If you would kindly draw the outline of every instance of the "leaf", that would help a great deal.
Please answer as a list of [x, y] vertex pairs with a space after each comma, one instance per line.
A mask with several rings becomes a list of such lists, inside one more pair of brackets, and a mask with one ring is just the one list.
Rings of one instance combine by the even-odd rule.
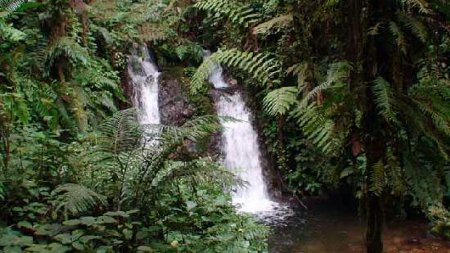
[[353, 169], [352, 167], [348, 167], [344, 169], [340, 174], [340, 179], [342, 179], [349, 176], [349, 175], [353, 174]]
[[5, 235], [3, 235], [0, 239], [0, 246], [27, 246], [32, 244], [33, 242], [33, 237], [27, 236], [6, 235]]
[[144, 252], [153, 252], [152, 248], [148, 246], [140, 246], [136, 249], [139, 251]]
[[26, 221], [22, 221], [18, 222], [17, 226], [20, 228], [25, 228], [29, 229], [33, 228], [33, 226], [30, 222]]
[[197, 203], [192, 201], [186, 201], [185, 203], [188, 211], [190, 211], [197, 206]]
[[105, 216], [120, 217], [125, 218], [129, 218], [130, 216], [130, 215], [123, 211], [118, 211], [114, 212], [108, 212], [104, 214]]
[[263, 101], [264, 106], [266, 111], [271, 115], [282, 115], [286, 114], [293, 105], [297, 103], [297, 99], [298, 91], [297, 87], [283, 87], [272, 91], [267, 94]]
[[113, 224], [118, 222], [117, 220], [109, 216], [101, 216], [97, 218], [97, 223], [102, 224]]

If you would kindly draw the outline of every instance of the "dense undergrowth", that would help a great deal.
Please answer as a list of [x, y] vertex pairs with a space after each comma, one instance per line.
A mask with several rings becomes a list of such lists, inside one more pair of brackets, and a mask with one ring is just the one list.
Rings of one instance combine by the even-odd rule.
[[[194, 155], [180, 158], [175, 155], [186, 140], [201, 141], [220, 129], [216, 117], [203, 116], [193, 119], [181, 127], [136, 125], [136, 113], [132, 110], [122, 110], [130, 106], [124, 93], [129, 87], [126, 75], [127, 54], [134, 44], [149, 43], [158, 55], [161, 65], [194, 63], [201, 61], [202, 52], [200, 47], [179, 35], [183, 22], [183, 13], [175, 3], [155, 1], [94, 1], [90, 2], [57, 0], [39, 1], [16, 1], [2, 0], [0, 4], [0, 91], [0, 144], [1, 158], [0, 173], [0, 252], [262, 252], [266, 251], [267, 228], [255, 222], [251, 217], [236, 213], [226, 190], [234, 183], [234, 177], [218, 164], [209, 158]], [[153, 133], [145, 128], [158, 128], [158, 136]]]

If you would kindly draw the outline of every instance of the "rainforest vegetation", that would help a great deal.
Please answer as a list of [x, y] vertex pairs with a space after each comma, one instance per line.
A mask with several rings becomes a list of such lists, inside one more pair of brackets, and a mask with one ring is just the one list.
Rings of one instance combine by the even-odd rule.
[[[267, 240], [272, 230], [251, 215], [239, 212], [232, 206], [230, 189], [236, 184], [244, 184], [208, 151], [208, 141], [221, 130], [221, 119], [215, 116], [208, 77], [218, 63], [248, 95], [274, 173], [283, 194], [300, 200], [338, 192], [354, 200], [366, 225], [365, 246], [368, 253], [383, 253], [383, 228], [387, 216], [415, 214], [428, 220], [430, 234], [450, 240], [450, 2], [445, 0], [83, 0], [0, 0], [0, 252], [268, 252]], [[138, 45], [147, 45], [162, 71], [178, 79], [193, 108], [193, 114], [184, 123], [153, 126], [157, 131], [146, 131], [146, 127], [138, 123], [132, 101], [133, 88], [128, 72], [129, 56]], [[212, 50], [212, 55], [204, 60], [204, 49]], [[189, 149], [188, 143], [197, 143], [195, 152]]]

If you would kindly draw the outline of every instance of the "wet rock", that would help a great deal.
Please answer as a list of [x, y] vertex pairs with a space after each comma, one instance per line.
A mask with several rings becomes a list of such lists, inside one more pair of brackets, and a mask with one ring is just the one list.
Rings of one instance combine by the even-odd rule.
[[182, 86], [179, 80], [165, 76], [162, 76], [162, 79], [160, 85], [159, 103], [160, 107], [161, 120], [162, 124], [166, 125], [181, 126], [194, 115], [194, 107], [189, 102], [186, 92], [182, 88]]

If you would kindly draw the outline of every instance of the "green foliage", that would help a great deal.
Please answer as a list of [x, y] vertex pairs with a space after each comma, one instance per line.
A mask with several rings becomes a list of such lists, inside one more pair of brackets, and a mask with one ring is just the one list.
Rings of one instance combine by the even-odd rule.
[[236, 213], [228, 191], [235, 180], [234, 175], [212, 160], [188, 151], [187, 142], [201, 142], [220, 129], [218, 117], [204, 116], [191, 120], [181, 127], [159, 126], [139, 126], [134, 110], [116, 111], [128, 105], [121, 88], [127, 55], [132, 42], [153, 44], [155, 52], [177, 62], [200, 62], [202, 51], [199, 44], [176, 36], [185, 17], [180, 9], [185, 3], [162, 1], [96, 1], [92, 2], [48, 0], [33, 2], [2, 0], [0, 4], [0, 130], [0, 218], [0, 252], [246, 252], [266, 252], [268, 230], [250, 217]]
[[385, 80], [381, 77], [380, 77], [375, 80], [374, 86], [372, 86], [372, 90], [375, 95], [375, 102], [378, 110], [381, 115], [388, 121], [393, 123], [397, 122], [396, 114], [393, 109], [393, 102], [392, 93], [390, 89], [390, 84]]
[[214, 15], [218, 13], [227, 17], [229, 20], [237, 25], [247, 28], [253, 23], [257, 22], [259, 17], [258, 13], [253, 10], [249, 5], [243, 4], [241, 2], [226, 0], [201, 0], [193, 6], [199, 9], [207, 11]]
[[217, 65], [218, 64], [222, 64], [229, 67], [243, 72], [250, 76], [264, 86], [276, 85], [279, 81], [280, 70], [280, 66], [278, 62], [268, 54], [264, 54], [262, 53], [256, 54], [252, 52], [244, 52], [237, 49], [228, 49], [224, 50], [220, 50], [209, 57], [205, 59], [192, 78], [191, 85], [191, 92], [195, 94], [204, 89], [205, 85], [205, 81]]
[[276, 29], [280, 29], [284, 28], [288, 26], [293, 22], [293, 18], [292, 14], [285, 14], [287, 15], [282, 15], [271, 19], [265, 22], [259, 24], [253, 28], [253, 33], [256, 34], [265, 34], [272, 30]]
[[69, 213], [72, 215], [76, 215], [87, 211], [94, 207], [98, 204], [105, 205], [106, 203], [106, 198], [81, 185], [73, 184], [63, 184], [65, 185], [60, 185], [51, 193], [57, 196], [55, 200], [57, 204], [56, 207], [56, 212], [59, 209], [63, 209], [65, 213]]
[[263, 101], [266, 111], [271, 115], [282, 115], [286, 114], [293, 105], [298, 103], [297, 100], [298, 91], [297, 87], [283, 87], [272, 91], [267, 94]]
[[0, 9], [3, 9], [7, 11], [12, 12], [19, 8], [26, 0], [1, 0], [0, 3]]
[[[252, 218], [236, 214], [229, 193], [223, 192], [234, 184], [233, 175], [210, 159], [193, 157], [182, 160], [171, 160], [187, 138], [194, 141], [217, 131], [220, 125], [216, 117], [201, 117], [188, 122], [183, 127], [139, 126], [133, 109], [118, 113], [100, 125], [97, 133], [69, 145], [64, 153], [59, 150], [45, 150], [47, 156], [65, 154], [61, 161], [55, 161], [38, 170], [44, 171], [64, 166], [65, 170], [58, 172], [60, 177], [69, 177], [79, 183], [67, 183], [44, 187], [48, 181], [57, 175], [45, 175], [45, 180], [41, 181], [32, 168], [33, 163], [20, 159], [26, 173], [15, 174], [7, 171], [8, 185], [2, 195], [15, 215], [7, 220], [15, 231], [5, 229], [2, 236], [12, 239], [0, 245], [4, 250], [11, 246], [28, 251], [60, 250], [66, 252], [77, 250], [113, 251], [124, 250], [151, 249], [160, 252], [192, 252], [208, 250], [215, 252], [265, 252], [267, 231], [265, 227], [254, 222]], [[28, 159], [42, 156], [42, 149], [31, 147], [33, 151], [21, 150]], [[17, 188], [12, 187], [19, 187], [22, 195], [15, 194]], [[25, 242], [24, 235], [31, 234]]]

